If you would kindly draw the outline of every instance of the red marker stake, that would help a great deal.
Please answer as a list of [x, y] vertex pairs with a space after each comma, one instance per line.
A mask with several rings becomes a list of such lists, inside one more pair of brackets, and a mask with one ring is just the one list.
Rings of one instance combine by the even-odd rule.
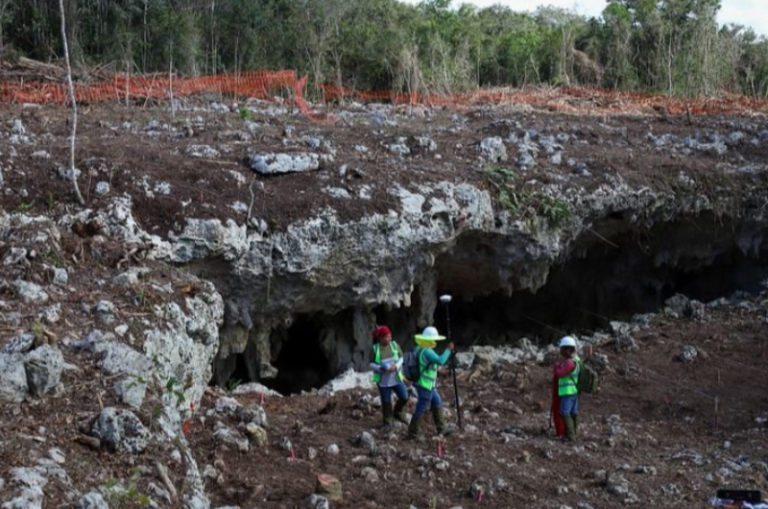
[[290, 460], [295, 460], [296, 458], [295, 453], [293, 448], [291, 448], [290, 451]]
[[483, 492], [482, 490], [478, 490], [477, 495], [477, 501], [478, 503], [482, 502], [483, 496]]
[[442, 457], [442, 446], [441, 442], [438, 442], [438, 444], [437, 453], [438, 457]]
[[264, 393], [260, 393], [260, 404], [263, 405], [264, 403]]

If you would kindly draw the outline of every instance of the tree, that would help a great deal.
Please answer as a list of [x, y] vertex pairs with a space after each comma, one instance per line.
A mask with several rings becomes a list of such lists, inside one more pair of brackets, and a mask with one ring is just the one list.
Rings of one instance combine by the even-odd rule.
[[604, 80], [605, 85], [612, 88], [634, 88], [637, 84], [636, 72], [632, 64], [632, 48], [631, 44], [632, 32], [632, 16], [627, 6], [619, 2], [612, 1], [603, 11], [603, 17], [605, 21], [602, 51], [604, 65], [605, 69]]
[[63, 0], [59, 0], [59, 6], [61, 21], [61, 34], [67, 72], [67, 77], [72, 115], [72, 126], [70, 140], [70, 156], [69, 167], [75, 195], [78, 201], [82, 205], [86, 204], [79, 189], [77, 175], [75, 165], [75, 145], [77, 126], [77, 107], [70, 62], [70, 58], [67, 40], [66, 19]]

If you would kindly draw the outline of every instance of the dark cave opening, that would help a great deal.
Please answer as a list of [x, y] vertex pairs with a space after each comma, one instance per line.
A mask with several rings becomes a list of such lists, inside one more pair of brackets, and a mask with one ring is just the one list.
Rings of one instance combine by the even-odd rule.
[[240, 384], [250, 380], [251, 376], [248, 370], [246, 356], [243, 354], [233, 354], [235, 358], [235, 367], [227, 382], [228, 388], [233, 388]]
[[[760, 240], [760, 246], [745, 251], [739, 244], [735, 228], [727, 226], [706, 229], [696, 222], [665, 224], [639, 240], [635, 234], [624, 233], [597, 241], [589, 237], [577, 241], [572, 256], [561, 264], [551, 267], [545, 284], [535, 292], [524, 290], [508, 295], [499, 291], [464, 299], [461, 290], [457, 289], [455, 263], [445, 263], [450, 270], [440, 271], [438, 292], [455, 293], [449, 309], [454, 338], [460, 345], [512, 343], [523, 336], [538, 344], [546, 344], [565, 334], [589, 333], [607, 327], [612, 320], [626, 320], [635, 314], [662, 311], [666, 299], [678, 293], [705, 303], [741, 291], [757, 294], [762, 288], [761, 284], [768, 276], [768, 247]], [[437, 325], [444, 323], [445, 309], [436, 309]], [[481, 275], [460, 274], [462, 280], [481, 280]]]
[[281, 347], [273, 364], [278, 370], [277, 376], [272, 379], [266, 379], [261, 381], [264, 385], [283, 394], [297, 393], [320, 387], [332, 378], [331, 365], [320, 345], [320, 336], [324, 326], [322, 318], [318, 315], [310, 315], [302, 314], [297, 316], [288, 328], [275, 333], [281, 336]]

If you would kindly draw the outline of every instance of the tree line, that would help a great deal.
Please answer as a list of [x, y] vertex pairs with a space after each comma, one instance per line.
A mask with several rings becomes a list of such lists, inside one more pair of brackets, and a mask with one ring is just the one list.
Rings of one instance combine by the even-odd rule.
[[[139, 73], [174, 72], [189, 76], [260, 69], [295, 69], [317, 83], [327, 83], [359, 89], [378, 89], [436, 93], [470, 90], [480, 86], [583, 85], [675, 95], [708, 95], [734, 92], [756, 96], [768, 96], [768, 40], [741, 26], [721, 26], [715, 21], [721, 0], [608, 0], [600, 18], [589, 18], [558, 8], [540, 8], [531, 14], [497, 6], [481, 9], [468, 4], [453, 5], [450, 0], [426, 0], [417, 5], [384, 0], [63, 0], [71, 58], [75, 68], [109, 64], [117, 72]], [[44, 61], [56, 61], [63, 57], [58, 0], [0, 0], [0, 54], [7, 61], [22, 56]]]

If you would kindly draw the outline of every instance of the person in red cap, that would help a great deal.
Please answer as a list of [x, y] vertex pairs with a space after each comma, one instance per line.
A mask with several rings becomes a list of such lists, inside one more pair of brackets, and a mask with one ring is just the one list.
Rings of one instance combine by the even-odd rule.
[[[373, 370], [373, 380], [377, 385], [381, 399], [383, 419], [383, 426], [387, 428], [391, 427], [393, 423], [393, 417], [402, 423], [408, 423], [403, 410], [409, 398], [408, 392], [404, 383], [401, 370], [402, 366], [402, 351], [397, 342], [393, 341], [390, 329], [385, 325], [379, 325], [372, 332], [374, 358], [369, 367]], [[397, 395], [397, 401], [393, 410], [392, 399], [392, 391]]]

